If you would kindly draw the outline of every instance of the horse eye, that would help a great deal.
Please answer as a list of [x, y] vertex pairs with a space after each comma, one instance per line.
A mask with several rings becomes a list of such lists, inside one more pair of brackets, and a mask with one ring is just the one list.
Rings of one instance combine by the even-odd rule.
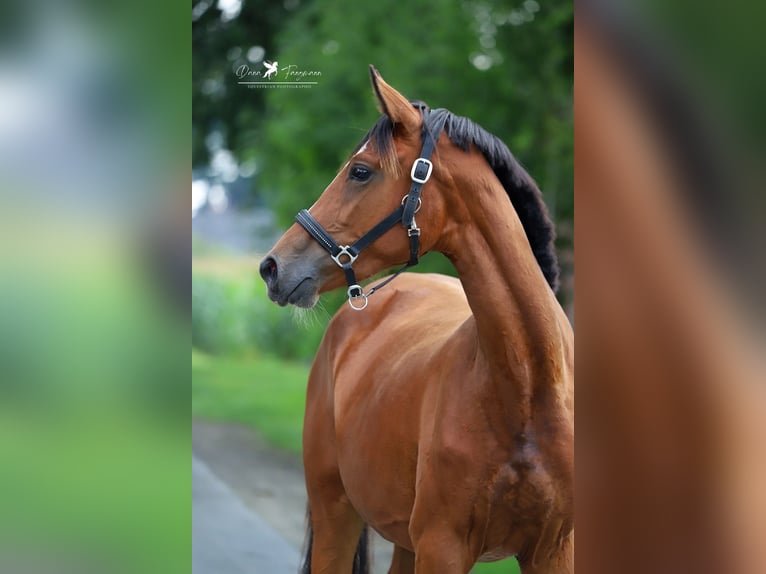
[[372, 171], [365, 167], [360, 165], [352, 166], [349, 172], [349, 178], [356, 181], [363, 182], [367, 181], [372, 175]]

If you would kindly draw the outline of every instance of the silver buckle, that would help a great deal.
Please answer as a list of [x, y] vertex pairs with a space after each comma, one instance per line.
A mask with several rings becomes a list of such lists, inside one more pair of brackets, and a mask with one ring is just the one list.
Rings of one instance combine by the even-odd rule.
[[[331, 255], [331, 258], [335, 261], [338, 266], [343, 267], [348, 264], [353, 264], [358, 257], [358, 255], [353, 255], [349, 250], [351, 246], [341, 246], [341, 250], [339, 251], [337, 255]], [[340, 259], [342, 255], [345, 255], [350, 259], [346, 262], [341, 262]]]
[[[425, 184], [429, 179], [431, 175], [433, 169], [433, 165], [431, 161], [427, 159], [423, 158], [417, 158], [413, 164], [410, 175], [412, 180], [413, 181], [420, 184]], [[422, 178], [418, 178], [415, 174], [416, 170], [419, 166], [419, 162], [424, 162], [427, 166], [427, 171], [426, 175]]]

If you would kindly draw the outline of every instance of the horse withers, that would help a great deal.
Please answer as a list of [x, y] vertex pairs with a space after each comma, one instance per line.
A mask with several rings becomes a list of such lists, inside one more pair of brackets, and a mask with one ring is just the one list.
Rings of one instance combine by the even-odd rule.
[[[573, 525], [574, 417], [572, 328], [554, 293], [558, 282], [553, 226], [537, 186], [501, 141], [468, 119], [406, 99], [371, 68], [373, 90], [382, 115], [311, 209], [302, 211], [260, 266], [271, 299], [282, 305], [314, 306], [319, 294], [346, 284], [349, 301], [333, 318], [318, 349], [309, 378], [303, 436], [305, 474], [309, 503], [309, 535], [304, 573], [366, 572], [366, 528], [370, 526], [395, 545], [390, 573], [444, 574], [468, 572], [477, 561], [493, 561], [516, 555], [523, 573], [573, 573], [574, 532]], [[438, 251], [449, 257], [460, 278], [410, 273], [393, 276], [366, 290], [358, 282], [392, 266], [411, 266], [427, 251]]]

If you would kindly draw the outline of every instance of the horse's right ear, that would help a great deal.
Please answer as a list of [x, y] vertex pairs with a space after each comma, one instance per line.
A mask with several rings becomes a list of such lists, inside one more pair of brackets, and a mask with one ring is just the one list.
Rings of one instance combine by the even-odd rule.
[[394, 123], [402, 126], [407, 133], [419, 133], [422, 125], [422, 116], [404, 96], [385, 82], [375, 67], [370, 64], [370, 73], [373, 90], [375, 94], [379, 110], [390, 118]]

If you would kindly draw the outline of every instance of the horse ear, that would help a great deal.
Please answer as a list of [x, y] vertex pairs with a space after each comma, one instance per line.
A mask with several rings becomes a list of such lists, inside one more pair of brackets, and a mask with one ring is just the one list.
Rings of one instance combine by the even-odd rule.
[[385, 82], [375, 67], [370, 64], [370, 73], [373, 90], [375, 94], [379, 110], [390, 118], [395, 124], [399, 124], [409, 133], [419, 133], [422, 125], [422, 117], [420, 113], [405, 97], [392, 87]]

